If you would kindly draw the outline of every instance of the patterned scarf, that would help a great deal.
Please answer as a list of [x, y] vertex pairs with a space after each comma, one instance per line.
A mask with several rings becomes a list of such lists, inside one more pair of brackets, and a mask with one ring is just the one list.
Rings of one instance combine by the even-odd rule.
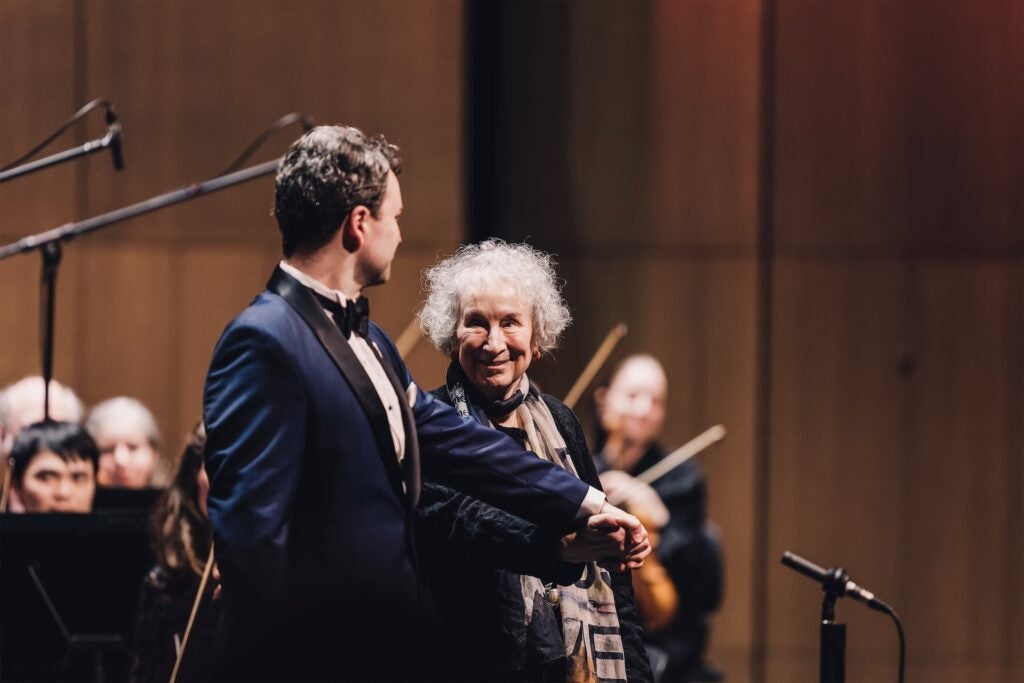
[[[570, 586], [545, 586], [537, 577], [522, 575], [520, 579], [524, 608], [524, 623], [529, 624], [534, 617], [534, 605], [548, 602], [548, 595], [557, 595], [567, 662], [567, 683], [599, 683], [626, 680], [624, 653], [609, 573], [592, 562], [587, 564], [584, 578]], [[517, 391], [510, 399], [487, 402], [468, 380], [457, 363], [453, 361], [447, 372], [446, 383], [449, 396], [458, 413], [494, 429], [491, 419], [498, 421], [515, 411], [526, 435], [525, 447], [542, 458], [558, 465], [575, 476], [579, 476], [550, 410], [524, 373]]]

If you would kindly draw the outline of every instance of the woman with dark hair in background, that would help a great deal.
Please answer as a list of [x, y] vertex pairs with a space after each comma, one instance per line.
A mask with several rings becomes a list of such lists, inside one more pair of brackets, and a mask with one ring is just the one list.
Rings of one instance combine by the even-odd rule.
[[[204, 426], [200, 422], [189, 436], [173, 482], [157, 501], [151, 517], [151, 536], [156, 563], [144, 579], [137, 612], [134, 659], [132, 678], [136, 681], [168, 681], [171, 675], [212, 543], [212, 535], [206, 505], [209, 483], [203, 464], [203, 450], [206, 438]], [[203, 670], [205, 663], [203, 643], [211, 641], [216, 617], [201, 610], [190, 634], [187, 663], [189, 670]], [[213, 582], [208, 583], [202, 603], [218, 610], [218, 603], [211, 600], [214, 589]]]

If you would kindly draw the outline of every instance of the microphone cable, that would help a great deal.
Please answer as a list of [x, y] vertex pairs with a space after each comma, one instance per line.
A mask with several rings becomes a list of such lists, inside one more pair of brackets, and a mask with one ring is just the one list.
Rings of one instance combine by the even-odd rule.
[[899, 658], [898, 679], [899, 683], [904, 683], [905, 655], [905, 639], [904, 632], [901, 621], [893, 608], [882, 600], [876, 598], [875, 600], [880, 610], [891, 617], [897, 629], [899, 642]]
[[0, 168], [0, 172], [6, 171], [28, 160], [60, 136], [91, 111], [102, 106], [106, 112], [106, 119], [108, 126], [116, 121], [116, 116], [112, 105], [108, 100], [100, 98], [87, 103], [66, 122], [33, 148], [18, 158]]
[[312, 129], [315, 125], [311, 116], [304, 112], [292, 112], [280, 118], [269, 126], [248, 145], [234, 162], [213, 178], [218, 178], [238, 170], [269, 137], [278, 131], [297, 122], [301, 122], [304, 133]]

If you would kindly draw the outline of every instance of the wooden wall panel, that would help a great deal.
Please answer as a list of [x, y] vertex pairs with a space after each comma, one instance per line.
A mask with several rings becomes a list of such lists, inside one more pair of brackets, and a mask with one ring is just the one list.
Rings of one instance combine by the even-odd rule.
[[[22, 195], [4, 187], [1, 233], [6, 239], [117, 208], [219, 173], [269, 122], [292, 110], [306, 110], [321, 123], [346, 123], [384, 134], [403, 147], [404, 240], [392, 285], [371, 291], [375, 314], [394, 335], [401, 332], [419, 300], [419, 268], [455, 246], [463, 234], [462, 169], [462, 8], [452, 2], [342, 3], [314, 0], [298, 2], [134, 2], [0, 3], [3, 14], [2, 119], [5, 131], [0, 152], [10, 157], [68, 116], [82, 97], [105, 96], [115, 103], [124, 127], [125, 172], [114, 173], [105, 154], [62, 169]], [[122, 393], [136, 394], [153, 408], [174, 452], [197, 414], [209, 353], [222, 328], [264, 285], [279, 256], [280, 239], [271, 215], [273, 180], [265, 178], [91, 234], [66, 247], [56, 372], [90, 401]], [[0, 264], [2, 329], [28, 330], [3, 348], [0, 383], [38, 370], [35, 256], [24, 262]], [[295, 126], [273, 138], [249, 163], [279, 156], [301, 132]], [[423, 372], [439, 376], [436, 359], [426, 352]], [[66, 199], [52, 201], [53, 188], [66, 186]], [[44, 222], [24, 220], [40, 214]]]
[[[776, 6], [774, 231], [778, 253], [775, 261], [769, 563], [786, 547], [827, 564], [842, 564], [901, 613], [909, 637], [909, 680], [1017, 680], [1022, 676], [1019, 584], [1024, 570], [1021, 498], [1024, 415], [1022, 356], [1024, 205], [1024, 85], [1020, 80], [1024, 18], [1020, 3], [836, 3], [780, 3]], [[817, 668], [817, 590], [789, 572], [769, 577], [767, 680], [813, 679]], [[893, 678], [897, 643], [884, 618], [850, 604], [840, 616], [849, 624], [848, 671], [852, 680]]]
[[[9, 164], [66, 121], [80, 104], [74, 100], [73, 73], [74, 39], [72, 2], [33, 3], [14, 0], [0, 3], [0, 166]], [[0, 265], [0, 387], [41, 370], [39, 326], [39, 297], [40, 257], [34, 253], [5, 259]], [[0, 243], [7, 244], [32, 233], [55, 227], [76, 218], [75, 170], [69, 165], [14, 179], [0, 186]], [[72, 339], [80, 337], [74, 317], [75, 299], [67, 287], [76, 280], [77, 263], [66, 263], [59, 277], [57, 307], [58, 333]], [[54, 357], [55, 377], [65, 380], [75, 377], [75, 350], [58, 342]], [[76, 128], [45, 149], [44, 155], [72, 147], [88, 138], [78, 139]], [[82, 125], [83, 135], [102, 135], [102, 114], [94, 113]], [[25, 63], [32, 63], [32, 69], [22, 68]]]
[[[162, 246], [90, 244], [83, 239], [69, 255], [82, 263], [79, 276], [73, 285], [77, 318], [81, 332], [79, 337], [59, 336], [60, 343], [74, 347], [77, 355], [76, 385], [88, 406], [120, 394], [139, 399], [153, 410], [164, 433], [178, 418], [170, 409], [177, 388], [178, 366], [173, 350], [178, 340], [176, 329], [177, 277], [175, 256]], [[167, 445], [175, 451], [179, 444], [175, 437]]]
[[731, 680], [746, 680], [750, 665], [755, 579], [753, 557], [755, 521], [760, 513], [755, 505], [755, 399], [753, 378], [756, 364], [756, 268], [752, 259], [722, 260], [704, 264], [700, 269], [704, 317], [692, 321], [694, 330], [700, 329], [706, 344], [701, 362], [705, 366], [706, 382], [703, 394], [692, 398], [700, 407], [699, 423], [682, 441], [711, 424], [723, 423], [728, 431], [727, 440], [700, 459], [709, 483], [709, 519], [720, 529], [725, 561], [725, 601], [720, 612], [714, 619], [709, 660], [727, 672]]
[[[39, 284], [41, 272], [41, 257], [37, 254], [23, 254], [0, 262], [0, 360], [0, 388], [25, 376], [42, 374], [40, 298]], [[82, 263], [66, 250], [56, 285], [55, 326], [55, 340], [53, 354], [53, 377], [77, 389], [76, 379], [81, 368], [78, 344], [86, 334], [81, 318], [78, 284], [81, 280]]]
[[775, 169], [776, 243], [785, 247], [1021, 248], [1024, 243], [1024, 203], [1021, 198], [1024, 169], [1024, 96], [1019, 79], [1024, 70], [1024, 4], [1016, 2], [840, 2], [785, 2], [777, 4], [775, 146], [780, 154]]
[[905, 462], [908, 499], [915, 505], [908, 512], [902, 559], [907, 614], [917, 615], [915, 640], [922, 659], [941, 657], [967, 667], [965, 680], [981, 680], [984, 662], [995, 665], [1001, 681], [1024, 676], [1024, 653], [1019, 649], [1024, 601], [1019, 589], [1024, 579], [1024, 504], [1020, 495], [1024, 457], [1024, 353], [1024, 267], [1018, 262], [930, 262], [915, 264], [913, 271], [916, 367], [911, 387], [913, 412], [908, 423], [914, 447], [911, 461]]
[[[767, 544], [768, 619], [766, 680], [815, 680], [817, 669], [818, 628], [822, 592], [818, 586], [778, 564], [784, 550], [789, 550], [825, 566], [843, 565], [858, 581], [886, 599], [896, 600], [903, 587], [899, 558], [905, 515], [913, 515], [913, 504], [905, 498], [904, 462], [908, 445], [905, 435], [907, 385], [900, 371], [900, 354], [907, 342], [907, 275], [897, 258], [879, 262], [857, 260], [832, 262], [779, 260], [776, 264], [772, 374], [772, 427], [769, 502], [770, 533]], [[848, 648], [849, 680], [861, 680], [860, 662], [893, 651], [889, 630], [877, 622], [883, 617], [846, 603], [840, 606], [840, 619], [850, 625]]]
[[[712, 518], [720, 527], [727, 557], [725, 605], [714, 621], [710, 659], [736, 681], [748, 675], [752, 634], [754, 507], [753, 457], [756, 228], [760, 7], [759, 3], [636, 3], [505, 4], [502, 56], [504, 86], [498, 98], [497, 208], [493, 235], [532, 243], [556, 254], [575, 322], [554, 358], [542, 360], [531, 373], [551, 394], [564, 395], [608, 331], [621, 320], [631, 328], [607, 366], [633, 352], [651, 352], [664, 363], [672, 386], [665, 444], [676, 447], [718, 421], [729, 427], [729, 440], [701, 459], [708, 473]], [[590, 393], [577, 405], [577, 413], [592, 427]]]
[[[456, 244], [443, 248], [414, 243], [401, 246], [392, 269], [392, 277], [387, 286], [370, 289], [366, 292], [375, 321], [396, 341], [413, 321], [416, 313], [424, 298], [421, 275], [422, 271], [453, 251]], [[430, 390], [444, 383], [444, 379], [449, 359], [436, 350], [426, 338], [421, 337], [413, 349], [406, 358], [407, 366], [419, 386], [425, 390]]]
[[646, 126], [653, 167], [647, 197], [656, 208], [655, 241], [662, 245], [752, 247], [756, 242], [756, 212], [758, 185], [760, 66], [760, 39], [761, 2], [658, 2], [653, 6], [651, 67], [653, 83]]
[[[755, 267], [751, 259], [707, 260], [632, 251], [616, 259], [564, 259], [560, 272], [575, 272], [567, 287], [588, 304], [598, 291], [600, 306], [574, 308], [578, 321], [553, 359], [541, 360], [535, 373], [549, 392], [562, 396], [570, 385], [552, 379], [554, 366], [569, 370], [569, 378], [580, 372], [605, 334], [620, 320], [629, 324], [630, 334], [620, 342], [608, 365], [608, 369], [629, 353], [650, 352], [663, 361], [670, 384], [669, 411], [663, 442], [673, 449], [717, 422], [727, 426], [728, 439], [699, 457], [709, 481], [709, 515], [720, 531], [726, 557], [726, 599], [722, 610], [714, 619], [710, 660], [740, 680], [747, 675], [751, 634], [753, 505], [753, 436], [754, 404], [752, 377], [754, 362]], [[588, 392], [575, 410], [593, 434], [591, 396]]]
[[[0, 3], [0, 160], [0, 166], [8, 165], [65, 122], [84, 102], [76, 101], [73, 66], [75, 41], [73, 4], [70, 0], [38, 3], [27, 0], [11, 0]], [[75, 218], [75, 168], [65, 165], [22, 177], [0, 185], [0, 240], [5, 244], [32, 233], [57, 226]], [[46, 148], [42, 155], [56, 153], [103, 134], [102, 113], [93, 112], [87, 119]], [[8, 269], [8, 261], [2, 264], [3, 271]]]
[[177, 325], [172, 332], [167, 362], [178, 368], [192, 369], [177, 374], [174, 401], [168, 408], [166, 426], [168, 444], [175, 456], [184, 434], [201, 415], [203, 382], [214, 347], [228, 321], [250, 302], [255, 295], [259, 283], [266, 279], [279, 258], [275, 250], [264, 245], [213, 245], [193, 244], [185, 247], [175, 255], [174, 280], [178, 283], [174, 314]]
[[[293, 110], [307, 110], [320, 124], [347, 123], [385, 134], [404, 148], [409, 170], [403, 188], [411, 225], [421, 225], [407, 239], [422, 235], [429, 242], [455, 239], [460, 233], [461, 114], [460, 11], [453, 2], [410, 3], [262, 2], [229, 1], [212, 3], [136, 2], [86, 3], [88, 88], [120, 101], [131, 173], [90, 189], [91, 210], [106, 210], [221, 171], [260, 131], [278, 117]], [[254, 184], [146, 219], [152, 223], [164, 222], [171, 234], [206, 239], [212, 227], [234, 240], [267, 239], [266, 231], [254, 232], [254, 222], [266, 218], [273, 197]], [[252, 161], [260, 161], [281, 153], [300, 131], [294, 126], [276, 136]], [[416, 177], [434, 179], [430, 184], [414, 182]]]

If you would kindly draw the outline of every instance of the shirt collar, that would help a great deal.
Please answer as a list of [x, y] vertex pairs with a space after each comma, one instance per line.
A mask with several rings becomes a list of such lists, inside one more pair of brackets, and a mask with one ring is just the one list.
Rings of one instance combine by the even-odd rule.
[[322, 296], [332, 300], [338, 301], [342, 307], [346, 306], [348, 301], [348, 297], [344, 292], [330, 288], [294, 266], [283, 260], [279, 262], [279, 266], [283, 271], [297, 280], [303, 285], [311, 289]]

